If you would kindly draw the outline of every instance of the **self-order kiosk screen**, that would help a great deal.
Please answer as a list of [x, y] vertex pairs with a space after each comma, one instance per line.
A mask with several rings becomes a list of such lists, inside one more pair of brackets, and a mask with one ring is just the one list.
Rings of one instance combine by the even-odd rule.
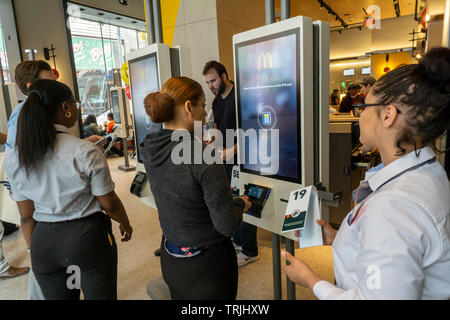
[[121, 124], [120, 112], [120, 108], [119, 101], [118, 91], [111, 91], [111, 97], [112, 111], [114, 119], [114, 122], [118, 124]]
[[[278, 179], [295, 182], [301, 182], [300, 149], [300, 126], [299, 55], [299, 30], [297, 29], [241, 43], [236, 46], [237, 68], [237, 77], [238, 81], [237, 96], [239, 119], [239, 127], [245, 131], [253, 129], [257, 132], [257, 144], [251, 143], [247, 137], [241, 139], [241, 151], [244, 147], [245, 162], [241, 157], [241, 171], [270, 177]], [[276, 128], [279, 134], [278, 147], [278, 152], [274, 152], [272, 134]], [[271, 158], [271, 162], [278, 161], [278, 166], [268, 166], [266, 160]], [[257, 161], [250, 161], [250, 155], [258, 155]], [[261, 129], [267, 129], [265, 135]]]
[[157, 67], [156, 53], [129, 62], [129, 73], [133, 107], [133, 114], [135, 123], [136, 145], [137, 147], [138, 161], [142, 163], [143, 159], [139, 150], [141, 143], [150, 132], [156, 131], [161, 128], [161, 124], [153, 123], [150, 118], [146, 113], [144, 105], [144, 99], [148, 94], [159, 90], [158, 72]]

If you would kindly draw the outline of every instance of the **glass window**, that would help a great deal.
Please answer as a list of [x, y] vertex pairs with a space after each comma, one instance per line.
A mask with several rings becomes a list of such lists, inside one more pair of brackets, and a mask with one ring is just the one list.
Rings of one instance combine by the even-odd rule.
[[3, 78], [5, 82], [11, 82], [10, 77], [8, 60], [7, 55], [6, 47], [1, 20], [0, 23], [0, 60], [3, 72]]
[[[113, 75], [115, 69], [119, 69], [126, 60], [126, 54], [139, 49], [147, 45], [147, 36], [145, 32], [145, 22], [103, 11], [91, 8], [69, 3], [68, 13], [70, 30], [73, 47], [72, 51], [74, 59], [81, 109], [83, 118], [90, 114], [94, 114], [99, 118], [105, 118], [106, 114], [111, 111], [110, 88], [114, 86]], [[124, 87], [125, 83], [119, 84]], [[130, 19], [130, 23], [125, 22]], [[132, 25], [136, 24], [135, 29]]]

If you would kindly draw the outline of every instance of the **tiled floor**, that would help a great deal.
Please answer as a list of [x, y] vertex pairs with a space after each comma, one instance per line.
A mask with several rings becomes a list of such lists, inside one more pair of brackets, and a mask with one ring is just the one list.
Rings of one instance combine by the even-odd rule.
[[[153, 251], [160, 246], [161, 232], [156, 211], [145, 205], [137, 198], [128, 191], [135, 172], [125, 172], [118, 170], [118, 166], [124, 162], [122, 157], [109, 160], [112, 175], [116, 185], [116, 190], [126, 209], [134, 230], [132, 241], [120, 243], [120, 234], [116, 222], [113, 227], [118, 246], [119, 255], [118, 276], [118, 299], [149, 299], [146, 290], [147, 283], [161, 276], [161, 271], [158, 257], [153, 256]], [[239, 280], [238, 299], [247, 300], [260, 300], [273, 299], [273, 286], [271, 236], [269, 232], [258, 228], [259, 260], [239, 269]], [[296, 256], [301, 257], [322, 277], [332, 282], [333, 274], [331, 247], [314, 247], [316, 248], [296, 249]], [[31, 264], [21, 232], [16, 233], [4, 239], [3, 243], [5, 255], [12, 266], [22, 266]], [[27, 292], [28, 276], [23, 276], [18, 278], [0, 281], [0, 299], [27, 299]], [[296, 293], [296, 299], [316, 299], [311, 291], [297, 286]], [[283, 298], [286, 298], [285, 279], [284, 271], [282, 275], [283, 289]]]

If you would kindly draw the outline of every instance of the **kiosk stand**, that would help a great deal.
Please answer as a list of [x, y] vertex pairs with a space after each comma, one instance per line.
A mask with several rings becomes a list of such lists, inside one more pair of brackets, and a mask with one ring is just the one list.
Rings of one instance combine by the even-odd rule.
[[123, 171], [131, 171], [137, 168], [133, 166], [130, 166], [129, 162], [128, 149], [128, 140], [131, 134], [130, 133], [133, 127], [132, 123], [132, 119], [130, 107], [129, 102], [126, 96], [125, 88], [119, 87], [115, 87], [110, 89], [110, 99], [112, 107], [112, 111], [114, 118], [115, 125], [117, 125], [115, 132], [122, 140], [123, 149], [124, 153], [125, 165], [119, 165], [119, 169]]
[[[334, 203], [338, 200], [324, 190], [328, 187], [328, 174], [327, 170], [329, 161], [328, 148], [328, 101], [329, 27], [325, 22], [312, 22], [311, 18], [299, 16], [234, 35], [233, 39], [235, 76], [237, 127], [244, 131], [238, 131], [239, 185], [240, 190], [258, 189], [268, 196], [257, 207], [258, 213], [252, 212], [245, 213], [243, 221], [272, 232], [274, 299], [281, 299], [281, 266], [280, 255], [282, 225], [289, 197], [291, 191], [313, 185], [317, 186], [320, 190], [319, 196], [327, 198], [329, 203]], [[286, 250], [294, 255], [294, 241], [298, 240], [293, 231], [282, 234], [286, 239]], [[295, 299], [295, 285], [287, 278], [287, 289], [288, 299]], [[259, 133], [257, 144], [252, 143], [247, 139], [251, 130]], [[267, 165], [267, 156], [270, 152], [272, 164]], [[327, 212], [322, 201], [322, 212]], [[257, 155], [257, 159], [252, 161], [252, 155]], [[274, 132], [278, 132], [278, 142]], [[269, 196], [264, 190], [270, 190]], [[329, 219], [326, 213], [323, 218]]]

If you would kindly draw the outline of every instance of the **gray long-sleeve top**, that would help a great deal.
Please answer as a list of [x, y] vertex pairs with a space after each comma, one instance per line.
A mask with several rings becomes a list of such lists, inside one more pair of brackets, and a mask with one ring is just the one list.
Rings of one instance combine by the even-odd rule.
[[[182, 246], [197, 246], [212, 245], [232, 236], [241, 224], [244, 204], [241, 199], [233, 199], [231, 193], [224, 166], [220, 164], [174, 164], [171, 157], [172, 149], [184, 140], [171, 141], [172, 130], [161, 129], [160, 131], [149, 134], [143, 142], [140, 149], [143, 156], [145, 167], [158, 211], [161, 227], [165, 238], [175, 245]], [[194, 158], [195, 143], [200, 143], [190, 138], [192, 162]]]

